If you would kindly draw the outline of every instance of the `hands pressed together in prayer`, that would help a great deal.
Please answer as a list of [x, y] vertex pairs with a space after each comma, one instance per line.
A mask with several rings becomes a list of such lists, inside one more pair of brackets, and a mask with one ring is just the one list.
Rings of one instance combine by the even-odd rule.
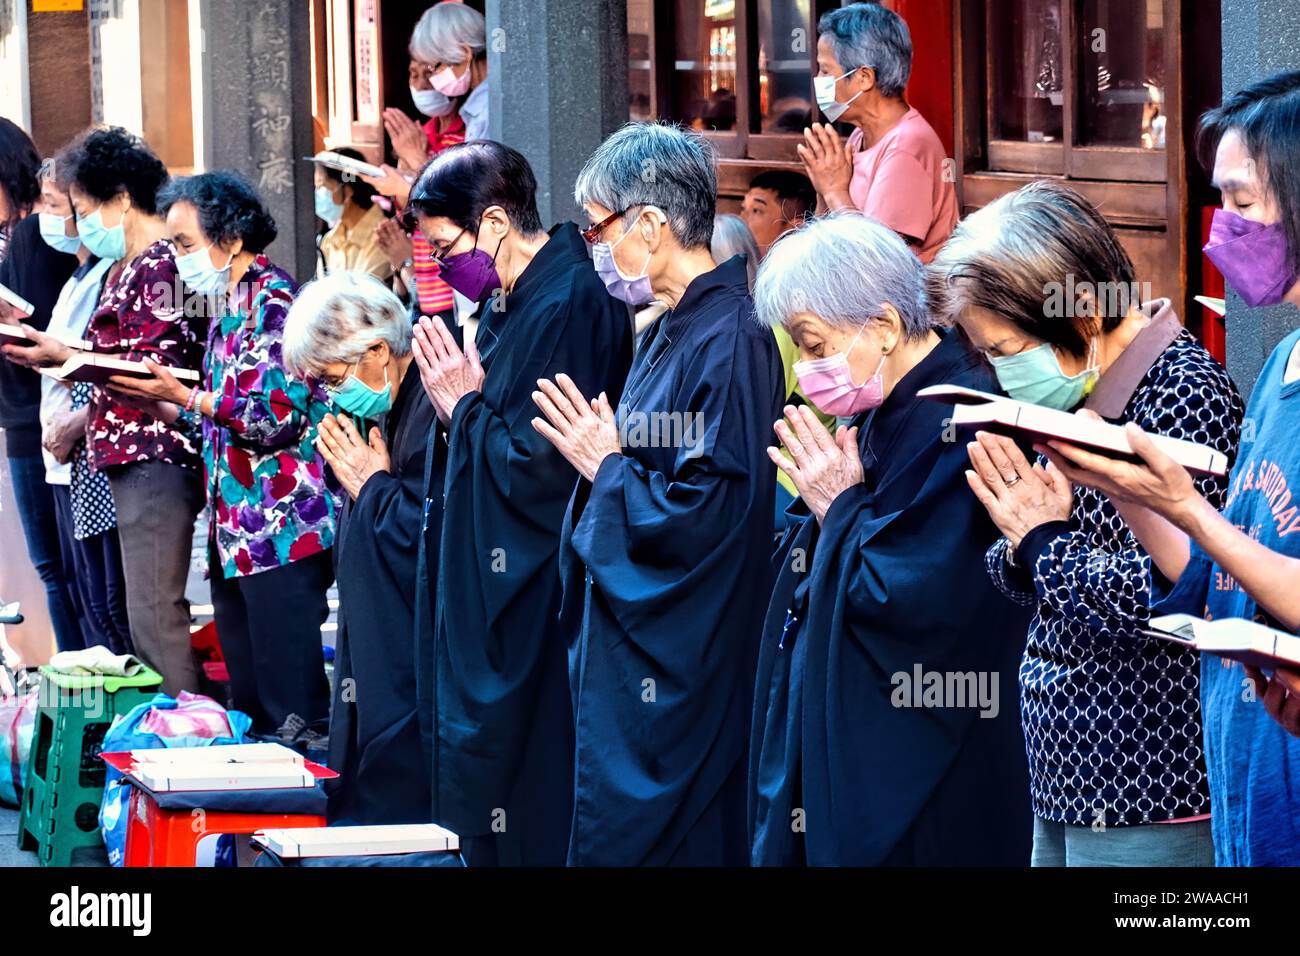
[[319, 426], [316, 445], [346, 492], [354, 500], [370, 477], [379, 472], [389, 472], [391, 468], [389, 452], [381, 431], [376, 427], [372, 427], [367, 442], [349, 419], [337, 417], [331, 413], [324, 416]]
[[484, 379], [484, 372], [474, 343], [469, 343], [467, 352], [462, 352], [450, 331], [441, 320], [422, 317], [414, 328], [412, 348], [423, 387], [443, 424], [447, 425], [456, 406], [465, 395], [480, 390]]
[[1018, 547], [1023, 537], [1034, 528], [1052, 521], [1069, 519], [1073, 498], [1070, 481], [1053, 465], [1030, 464], [1015, 442], [1007, 437], [981, 431], [966, 447], [974, 469], [966, 472], [968, 484], [1013, 548]]
[[831, 124], [814, 123], [803, 131], [804, 142], [796, 145], [796, 149], [815, 190], [831, 211], [853, 205], [849, 190], [853, 172], [853, 152]]
[[623, 453], [615, 413], [603, 391], [598, 398], [588, 401], [567, 374], [559, 373], [554, 382], [543, 379], [538, 380], [538, 390], [532, 393], [533, 400], [547, 418], [532, 418], [533, 428], [546, 437], [587, 481], [593, 481], [601, 464], [609, 455]]
[[807, 406], [788, 406], [784, 408], [785, 419], [775, 423], [774, 430], [792, 457], [786, 458], [775, 446], [767, 449], [768, 456], [794, 483], [801, 497], [820, 525], [839, 494], [865, 480], [857, 445], [858, 428], [840, 428], [833, 437]]

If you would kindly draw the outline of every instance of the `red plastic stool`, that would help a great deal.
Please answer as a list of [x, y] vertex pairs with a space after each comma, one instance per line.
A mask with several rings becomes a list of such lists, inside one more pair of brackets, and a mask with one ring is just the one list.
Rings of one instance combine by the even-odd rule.
[[[249, 835], [257, 830], [273, 827], [322, 827], [327, 824], [324, 813], [269, 810], [264, 812], [187, 807], [172, 809], [159, 806], [156, 796], [131, 780], [124, 858], [126, 867], [192, 867], [196, 865], [197, 847], [202, 838], [219, 834]], [[262, 794], [283, 794], [287, 791], [263, 791]], [[201, 819], [203, 824], [196, 829], [195, 822]], [[309, 787], [308, 793], [317, 790]]]

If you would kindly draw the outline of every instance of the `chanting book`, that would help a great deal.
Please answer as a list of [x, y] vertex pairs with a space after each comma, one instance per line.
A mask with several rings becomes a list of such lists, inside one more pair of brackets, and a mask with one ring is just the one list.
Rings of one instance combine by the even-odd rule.
[[381, 178], [385, 175], [383, 169], [375, 165], [330, 151], [322, 151], [311, 157], [303, 157], [307, 160], [341, 172], [350, 173], [356, 176], [362, 176], [374, 178]]
[[[921, 389], [916, 394], [922, 398], [954, 403], [953, 423], [964, 427], [1008, 435], [1014, 438], [1027, 438], [1036, 443], [1058, 440], [1111, 457], [1136, 462], [1141, 460], [1133, 451], [1123, 427], [1061, 411], [959, 386], [937, 385]], [[1224, 454], [1207, 446], [1159, 435], [1150, 435], [1157, 448], [1193, 473], [1222, 476], [1228, 472], [1228, 460]]]
[[31, 303], [4, 285], [0, 283], [0, 301], [4, 301], [18, 311], [23, 318], [29, 318], [34, 314], [35, 308]]
[[1229, 618], [1206, 620], [1185, 614], [1172, 614], [1152, 618], [1145, 632], [1148, 636], [1192, 647], [1198, 651], [1236, 660], [1260, 668], [1271, 670], [1279, 667], [1300, 668], [1300, 637], [1242, 618]]
[[[153, 373], [143, 362], [124, 359], [95, 352], [81, 352], [72, 356], [63, 364], [46, 373], [51, 377], [66, 381], [83, 381], [105, 386], [112, 376], [124, 376], [144, 379], [153, 377]], [[193, 370], [168, 367], [169, 373], [182, 382], [199, 383], [201, 374]]]
[[258, 830], [252, 836], [251, 840], [272, 851], [282, 858], [291, 859], [312, 857], [389, 855], [422, 852], [453, 852], [459, 850], [459, 836], [435, 824], [415, 824], [411, 825], [372, 825]]
[[[35, 347], [38, 343], [28, 335], [20, 326], [0, 322], [0, 344], [10, 344], [25, 348]], [[55, 333], [50, 335], [62, 344], [74, 349], [82, 351], [90, 351], [93, 347], [89, 341]]]

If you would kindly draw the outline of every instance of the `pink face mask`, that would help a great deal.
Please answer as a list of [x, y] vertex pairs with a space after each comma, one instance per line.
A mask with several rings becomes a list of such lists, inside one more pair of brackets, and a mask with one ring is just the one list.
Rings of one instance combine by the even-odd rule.
[[876, 372], [861, 384], [854, 384], [847, 357], [856, 345], [864, 329], [864, 325], [848, 349], [833, 356], [795, 363], [793, 367], [803, 394], [821, 411], [827, 414], [843, 417], [852, 416], [878, 407], [884, 402], [883, 355]]
[[467, 69], [458, 77], [449, 65], [431, 77], [430, 82], [435, 90], [450, 98], [462, 96], [469, 90], [471, 69]]

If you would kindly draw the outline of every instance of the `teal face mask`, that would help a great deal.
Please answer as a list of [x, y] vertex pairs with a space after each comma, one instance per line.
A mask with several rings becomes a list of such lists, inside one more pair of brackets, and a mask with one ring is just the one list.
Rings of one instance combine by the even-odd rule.
[[1095, 363], [1096, 343], [1094, 338], [1091, 348], [1088, 368], [1073, 377], [1065, 374], [1053, 349], [1045, 344], [1014, 355], [989, 358], [1001, 387], [1012, 399], [1065, 411], [1073, 409], [1091, 392], [1099, 376]]
[[338, 387], [327, 389], [336, 406], [342, 410], [360, 419], [374, 421], [387, 412], [392, 406], [392, 392], [389, 381], [387, 366], [385, 366], [385, 385], [380, 389], [374, 389], [367, 385], [357, 377], [355, 371]]
[[81, 241], [92, 254], [100, 258], [116, 261], [126, 257], [126, 243], [124, 227], [122, 223], [112, 227], [106, 227], [102, 221], [102, 205], [89, 215], [78, 219], [77, 228]]

